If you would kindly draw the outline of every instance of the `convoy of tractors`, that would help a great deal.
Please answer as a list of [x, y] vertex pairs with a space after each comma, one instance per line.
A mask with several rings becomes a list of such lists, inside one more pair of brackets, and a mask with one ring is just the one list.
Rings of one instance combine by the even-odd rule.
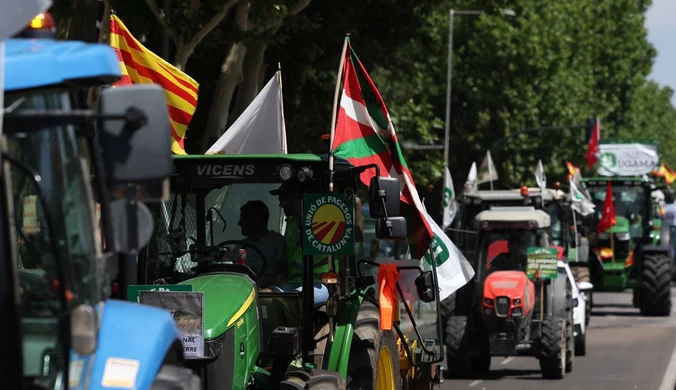
[[[481, 190], [473, 186], [456, 198], [460, 207], [447, 233], [476, 271], [471, 281], [444, 300], [440, 300], [436, 270], [412, 262], [404, 244], [392, 254], [399, 275], [413, 274], [405, 294], [402, 280], [394, 282], [394, 295], [386, 295], [381, 257], [368, 252], [369, 243], [404, 243], [408, 234], [400, 223], [399, 181], [376, 175], [366, 187], [357, 179], [368, 167], [354, 166], [345, 160], [319, 154], [171, 156], [170, 127], [163, 92], [151, 85], [101, 89], [96, 110], [87, 104], [90, 87], [106, 87], [121, 77], [117, 56], [108, 45], [56, 41], [47, 34], [54, 26], [37, 23], [4, 42], [4, 111], [1, 147], [0, 262], [7, 291], [2, 297], [3, 342], [17, 358], [2, 365], [0, 387], [42, 389], [429, 389], [441, 383], [444, 358], [448, 378], [474, 377], [489, 373], [493, 356], [531, 356], [538, 360], [543, 378], [560, 379], [573, 370], [575, 356], [586, 355], [586, 337], [595, 291], [634, 290], [634, 305], [646, 316], [670, 315], [673, 260], [668, 241], [661, 236], [655, 191], [668, 191], [651, 172], [610, 172], [607, 158], [597, 177], [583, 178], [577, 173], [570, 174], [570, 185], [523, 187], [513, 190]], [[607, 230], [597, 231], [608, 194], [615, 200], [615, 223]], [[293, 258], [288, 269], [280, 269], [279, 257]], [[279, 288], [278, 275], [284, 275], [292, 288]], [[267, 226], [259, 239], [257, 233], [256, 220]], [[630, 147], [637, 142], [616, 140], [613, 145]], [[419, 304], [427, 309], [411, 309], [411, 293]]]

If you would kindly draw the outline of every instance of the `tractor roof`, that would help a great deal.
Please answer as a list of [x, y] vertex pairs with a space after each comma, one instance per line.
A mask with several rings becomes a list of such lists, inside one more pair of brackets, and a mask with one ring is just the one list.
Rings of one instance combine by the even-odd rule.
[[[480, 190], [463, 193], [463, 196], [471, 198], [480, 199], [485, 202], [496, 201], [516, 201], [526, 198], [521, 193], [521, 189], [514, 189], [510, 190]], [[545, 201], [549, 201], [561, 198], [566, 195], [563, 191], [547, 188], [543, 194], [539, 187], [528, 187], [528, 197], [543, 197]]]
[[[219, 155], [187, 155], [183, 156], [177, 155], [173, 156], [174, 162], [174, 173], [172, 179], [172, 184], [184, 183], [193, 187], [210, 188], [226, 185], [234, 182], [251, 183], [281, 183], [279, 176], [280, 167], [284, 165], [290, 165], [294, 171], [303, 168], [308, 168], [312, 171], [315, 178], [328, 171], [328, 155], [302, 154], [271, 154], [249, 155]], [[340, 172], [353, 167], [348, 161], [340, 158], [335, 158], [334, 163], [335, 178], [340, 181]]]
[[550, 225], [550, 216], [545, 212], [541, 210], [537, 210], [532, 207], [492, 207], [491, 209], [480, 212], [475, 218], [476, 223], [478, 224], [482, 222], [534, 222], [537, 226], [537, 228], [548, 228]]
[[113, 48], [106, 44], [93, 44], [76, 41], [59, 41], [52, 39], [7, 39], [5, 49], [4, 89], [8, 92], [61, 85], [76, 82], [80, 84], [91, 85], [109, 84], [119, 79], [121, 75], [121, 71], [118, 58]]

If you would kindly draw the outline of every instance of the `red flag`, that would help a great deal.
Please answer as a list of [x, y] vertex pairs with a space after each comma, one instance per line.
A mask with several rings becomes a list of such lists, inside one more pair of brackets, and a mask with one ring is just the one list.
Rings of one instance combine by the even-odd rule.
[[600, 132], [600, 121], [597, 117], [596, 119], [588, 145], [586, 156], [588, 168], [592, 170], [598, 161], [599, 149], [599, 142], [601, 137]]
[[600, 221], [599, 221], [597, 229], [599, 233], [608, 230], [616, 224], [616, 218], [613, 197], [612, 187], [610, 181], [608, 181], [607, 186], [606, 195], [603, 207], [602, 214]]

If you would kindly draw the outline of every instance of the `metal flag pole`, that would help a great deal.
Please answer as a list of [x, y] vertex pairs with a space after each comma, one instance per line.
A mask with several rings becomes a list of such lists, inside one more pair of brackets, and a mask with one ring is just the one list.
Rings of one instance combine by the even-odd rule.
[[334, 156], [332, 148], [335, 134], [336, 122], [340, 94], [341, 88], [341, 84], [346, 53], [349, 43], [349, 34], [346, 34], [341, 54], [337, 76], [336, 85], [334, 93], [334, 97], [332, 117], [329, 147], [329, 174], [330, 172], [329, 191], [333, 192], [333, 174]]
[[278, 92], [280, 107], [280, 123], [279, 128], [281, 140], [281, 154], [288, 154], [285, 123], [284, 111], [283, 98], [282, 81], [281, 70], [281, 64], [282, 63], [278, 62], [278, 72], [277, 70], [278, 85], [279, 87]]

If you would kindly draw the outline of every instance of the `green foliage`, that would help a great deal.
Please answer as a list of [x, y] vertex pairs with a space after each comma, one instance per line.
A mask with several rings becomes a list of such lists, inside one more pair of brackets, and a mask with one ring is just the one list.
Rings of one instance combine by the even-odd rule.
[[[579, 0], [557, 1], [527, 0], [345, 0], [334, 2], [315, 0], [297, 16], [287, 18], [277, 35], [263, 37], [272, 41], [266, 53], [266, 77], [271, 77], [280, 61], [282, 66], [288, 139], [291, 152], [324, 152], [320, 136], [329, 132], [340, 51], [345, 33], [349, 33], [354, 48], [383, 95], [402, 143], [442, 145], [445, 115], [449, 8], [484, 11], [483, 15], [456, 15], [454, 19], [454, 55], [452, 93], [450, 168], [457, 188], [461, 188], [472, 162], [480, 163], [488, 149], [501, 139], [528, 127], [584, 125], [586, 117], [600, 116], [603, 137], [651, 136], [661, 140], [662, 160], [676, 168], [676, 141], [671, 136], [676, 128], [676, 111], [669, 101], [673, 91], [646, 80], [657, 52], [646, 39], [645, 13], [650, 1], [622, 0]], [[543, 160], [549, 181], [564, 180], [566, 159], [583, 168], [586, 146], [583, 128], [521, 134], [497, 145], [492, 151], [502, 186], [534, 185], [533, 173], [539, 158]], [[186, 69], [201, 84], [200, 103], [187, 138], [188, 150], [199, 143], [219, 69], [231, 43], [248, 38], [235, 31], [232, 14], [198, 46]], [[161, 30], [142, 0], [113, 0], [113, 5], [136, 36], [147, 35], [147, 47], [159, 52]], [[433, 193], [421, 192], [437, 205], [442, 172], [441, 151], [404, 150], [417, 184], [424, 189], [431, 183], [438, 187]], [[293, 7], [294, 1], [280, 2], [252, 0], [251, 19], [260, 25]], [[184, 35], [199, 28], [213, 11], [206, 6], [177, 26]], [[180, 20], [179, 11], [189, 8], [189, 1], [173, 1], [172, 20]], [[501, 11], [507, 8], [516, 10], [517, 16], [506, 16]], [[202, 1], [217, 7], [223, 0]], [[284, 5], [276, 12], [271, 7], [279, 3]]]

